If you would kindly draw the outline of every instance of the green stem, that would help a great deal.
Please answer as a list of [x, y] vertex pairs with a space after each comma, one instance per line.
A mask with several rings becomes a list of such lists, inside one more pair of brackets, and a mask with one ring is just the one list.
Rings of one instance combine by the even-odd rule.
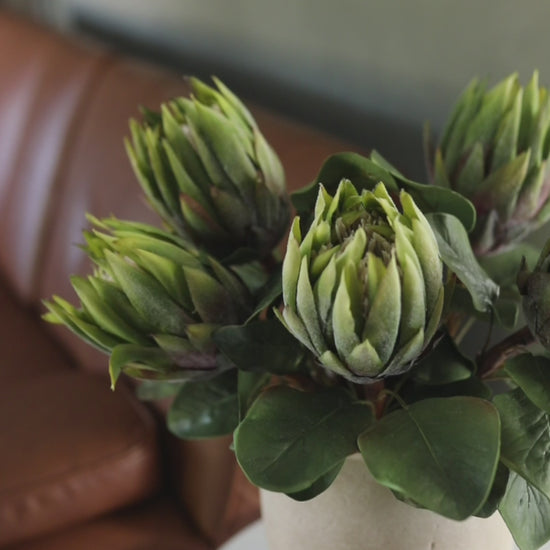
[[472, 316], [467, 319], [462, 325], [460, 329], [457, 333], [454, 339], [455, 343], [459, 345], [472, 327], [476, 321], [475, 317]]

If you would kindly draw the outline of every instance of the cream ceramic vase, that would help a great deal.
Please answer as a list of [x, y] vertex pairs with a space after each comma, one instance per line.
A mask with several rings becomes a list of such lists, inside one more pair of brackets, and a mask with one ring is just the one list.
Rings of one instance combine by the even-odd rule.
[[338, 477], [330, 488], [314, 499], [304, 502], [297, 502], [282, 494], [261, 490], [262, 517], [268, 542], [268, 550], [303, 550], [307, 549], [324, 550], [513, 550], [514, 542], [505, 524], [498, 513], [487, 519], [473, 518], [460, 522], [447, 519], [428, 511], [414, 508], [397, 500], [389, 490], [376, 483], [365, 466], [359, 454], [347, 459]]

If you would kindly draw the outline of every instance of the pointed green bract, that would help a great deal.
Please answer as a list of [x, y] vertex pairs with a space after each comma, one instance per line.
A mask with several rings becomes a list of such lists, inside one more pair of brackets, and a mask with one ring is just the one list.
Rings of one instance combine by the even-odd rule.
[[296, 308], [303, 320], [310, 339], [316, 350], [319, 354], [324, 352], [326, 348], [320, 325], [318, 319], [313, 291], [309, 278], [307, 262], [307, 257], [304, 256], [302, 260], [298, 279], [296, 301]]
[[477, 224], [470, 236], [473, 248], [478, 256], [489, 254], [522, 239], [544, 222], [538, 215], [545, 209], [550, 187], [546, 163], [549, 154], [548, 139], [550, 127], [550, 101], [547, 90], [538, 86], [538, 74], [536, 70], [529, 84], [523, 90], [515, 73], [489, 90], [474, 81], [461, 97], [447, 125], [440, 143], [431, 159], [434, 184], [453, 189], [472, 201], [477, 211]]
[[80, 310], [58, 296], [45, 304], [49, 311], [48, 320], [64, 325], [90, 344], [111, 355], [110, 369], [113, 385], [122, 372], [141, 379], [183, 380], [208, 375], [221, 369], [217, 359], [218, 352], [213, 340], [213, 333], [223, 324], [237, 324], [243, 322], [251, 315], [253, 308], [251, 292], [237, 274], [207, 254], [173, 234], [145, 224], [126, 222], [112, 218], [101, 220], [89, 217], [94, 229], [87, 232], [85, 250], [97, 265], [95, 273], [87, 278], [73, 277], [71, 281], [81, 303]]

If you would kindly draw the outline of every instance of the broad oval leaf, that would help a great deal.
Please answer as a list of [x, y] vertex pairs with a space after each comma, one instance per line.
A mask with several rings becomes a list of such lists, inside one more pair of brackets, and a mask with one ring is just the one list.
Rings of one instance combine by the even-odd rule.
[[270, 374], [265, 372], [248, 372], [240, 370], [238, 372], [238, 391], [239, 413], [239, 420], [242, 420], [255, 399], [269, 382], [271, 378]]
[[249, 322], [256, 317], [263, 311], [277, 300], [282, 295], [282, 273], [279, 269], [264, 286], [261, 290], [260, 294], [257, 298], [257, 303], [253, 313], [248, 318], [246, 322]]
[[523, 391], [526, 395], [537, 407], [550, 414], [550, 359], [540, 356], [536, 356], [526, 353], [511, 359], [505, 364], [505, 371]]
[[384, 169], [366, 157], [352, 152], [343, 152], [332, 155], [326, 159], [313, 183], [293, 193], [291, 199], [298, 215], [303, 219], [307, 219], [313, 211], [318, 193], [319, 184], [322, 184], [330, 195], [334, 195], [342, 179], [349, 179], [359, 192], [363, 189], [374, 189], [379, 182], [383, 182], [389, 192], [397, 192], [398, 188], [392, 176]]
[[516, 287], [516, 278], [524, 257], [528, 266], [534, 267], [540, 255], [540, 249], [528, 243], [519, 243], [501, 253], [482, 256], [479, 260], [481, 266], [492, 279], [502, 287]]
[[454, 272], [470, 293], [475, 308], [479, 311], [488, 311], [498, 297], [499, 291], [498, 285], [492, 281], [479, 264], [471, 248], [468, 236], [462, 223], [453, 215], [442, 213], [426, 214], [436, 238], [442, 260], [449, 269]]
[[238, 423], [239, 417], [239, 411], [237, 389], [237, 374], [236, 370], [229, 370], [214, 378], [186, 383], [180, 389], [168, 413], [167, 424], [170, 431], [175, 435], [183, 439], [202, 439], [216, 437], [232, 433]]
[[349, 455], [357, 451], [357, 436], [372, 423], [372, 409], [365, 403], [357, 402], [349, 393], [341, 388], [335, 388], [309, 393], [283, 386], [277, 386], [264, 391], [256, 400], [235, 432], [234, 441], [236, 456], [242, 469], [253, 484], [266, 489], [289, 494], [307, 490], [323, 476], [327, 474]]
[[493, 305], [491, 310], [483, 312], [476, 309], [473, 303], [471, 295], [467, 289], [457, 285], [453, 290], [451, 301], [451, 307], [454, 312], [460, 312], [473, 317], [487, 323], [495, 322], [504, 328], [510, 330], [514, 328], [518, 323], [521, 306], [519, 292], [513, 292], [510, 288], [502, 289]]
[[407, 178], [376, 151], [373, 151], [370, 156], [371, 160], [381, 167], [386, 169], [394, 178], [399, 188], [407, 191], [412, 197], [421, 210], [425, 213], [431, 213], [444, 212], [456, 216], [464, 226], [468, 232], [473, 231], [476, 220], [476, 211], [474, 206], [469, 200], [459, 193], [447, 188], [435, 185], [431, 185], [415, 182]]
[[295, 493], [289, 493], [286, 495], [297, 501], [306, 501], [311, 499], [320, 494], [330, 486], [336, 478], [342, 468], [344, 461], [342, 461], [333, 468], [323, 475], [310, 486], [306, 489]]
[[433, 351], [423, 358], [414, 368], [412, 372], [414, 379], [424, 384], [433, 385], [443, 385], [461, 381], [470, 378], [474, 370], [474, 366], [473, 362], [461, 353], [452, 339], [446, 332]]
[[444, 398], [468, 396], [483, 399], [491, 399], [492, 392], [488, 385], [476, 376], [471, 376], [470, 378], [444, 385], [433, 385], [423, 384], [413, 381], [405, 384], [400, 392], [400, 395], [405, 403], [410, 404], [427, 399], [438, 398]]
[[277, 319], [253, 321], [243, 326], [233, 325], [220, 328], [213, 335], [213, 339], [219, 350], [241, 370], [269, 372], [277, 374], [284, 374], [296, 371], [303, 356], [304, 349], [300, 344]]
[[359, 446], [364, 459], [376, 481], [422, 506], [451, 519], [462, 520], [475, 513], [487, 499], [492, 485], [498, 463], [500, 442], [500, 425], [498, 412], [490, 402], [473, 397], [430, 398], [413, 404], [384, 417], [359, 437]]
[[525, 394], [522, 389], [518, 388], [513, 391], [505, 394], [497, 395], [493, 400], [499, 411], [502, 423], [502, 439], [501, 460], [512, 470], [519, 474], [540, 491], [550, 498], [550, 462], [548, 458], [550, 454], [550, 418], [549, 414], [537, 407]]
[[181, 382], [162, 381], [152, 380], [143, 380], [137, 387], [136, 392], [138, 399], [145, 401], [154, 401], [174, 397], [179, 391], [181, 387]]
[[476, 212], [471, 202], [458, 193], [446, 188], [414, 182], [405, 177], [379, 154], [374, 150], [369, 158], [353, 152], [345, 152], [332, 155], [324, 163], [314, 182], [308, 186], [292, 194], [292, 202], [299, 216], [307, 220], [313, 210], [317, 195], [319, 184], [323, 185], [330, 194], [334, 194], [338, 185], [343, 178], [350, 179], [357, 190], [368, 189], [372, 190], [379, 182], [383, 182], [390, 193], [404, 189], [409, 192], [417, 204], [424, 213], [433, 212], [445, 212], [455, 215], [469, 231], [475, 226]]
[[493, 515], [497, 511], [500, 504], [505, 493], [510, 475], [509, 469], [501, 462], [499, 462], [492, 488], [487, 499], [481, 508], [476, 512], [475, 516], [482, 518], [487, 518]]
[[499, 506], [499, 510], [511, 533], [516, 543], [521, 550], [537, 550], [550, 539], [550, 499], [517, 474], [511, 473], [505, 495]]

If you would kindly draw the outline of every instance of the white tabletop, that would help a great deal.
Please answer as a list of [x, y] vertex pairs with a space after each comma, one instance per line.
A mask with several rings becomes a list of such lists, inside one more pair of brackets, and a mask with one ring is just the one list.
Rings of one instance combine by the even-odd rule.
[[267, 541], [261, 520], [257, 520], [243, 529], [218, 549], [219, 550], [268, 550]]
[[[217, 550], [268, 550], [266, 535], [261, 520], [257, 520], [238, 533]], [[550, 550], [550, 542], [539, 549], [541, 550]]]

